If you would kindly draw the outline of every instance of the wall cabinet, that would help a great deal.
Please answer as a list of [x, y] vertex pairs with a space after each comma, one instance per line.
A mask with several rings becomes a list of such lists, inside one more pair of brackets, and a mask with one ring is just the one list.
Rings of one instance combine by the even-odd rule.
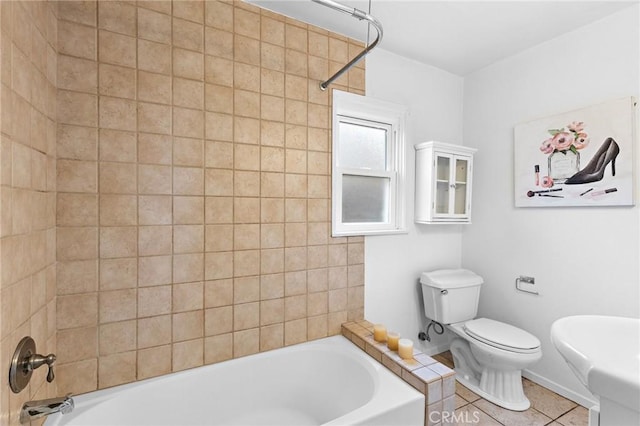
[[473, 156], [477, 149], [435, 141], [431, 141], [415, 145], [416, 155], [415, 210], [415, 223], [470, 223], [471, 217], [471, 201]]

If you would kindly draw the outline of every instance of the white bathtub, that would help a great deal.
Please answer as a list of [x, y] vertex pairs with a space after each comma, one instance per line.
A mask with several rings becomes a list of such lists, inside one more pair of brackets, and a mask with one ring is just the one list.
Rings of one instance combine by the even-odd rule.
[[153, 426], [168, 425], [180, 426], [195, 425], [372, 425], [424, 425], [424, 396], [384, 367], [342, 336], [334, 336], [328, 338], [120, 386], [73, 397], [75, 404], [74, 412], [66, 415], [55, 414], [47, 419], [45, 426], [60, 425], [106, 426], [145, 425]]

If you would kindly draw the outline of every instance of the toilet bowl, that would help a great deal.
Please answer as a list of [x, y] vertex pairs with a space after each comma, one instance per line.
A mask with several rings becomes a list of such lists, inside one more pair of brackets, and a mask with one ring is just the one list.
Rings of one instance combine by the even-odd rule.
[[516, 411], [525, 411], [531, 406], [524, 393], [522, 385], [521, 370], [538, 361], [542, 355], [539, 340], [534, 336], [518, 328], [496, 321], [484, 318], [479, 318], [466, 322], [447, 325], [447, 328], [457, 336], [451, 343], [450, 350], [453, 356], [457, 380], [480, 396], [502, 407]]
[[428, 318], [443, 324], [456, 336], [451, 343], [450, 350], [453, 356], [457, 380], [474, 392], [499, 406], [516, 411], [524, 411], [530, 407], [530, 403], [523, 392], [521, 370], [538, 361], [542, 355], [540, 341], [530, 333], [511, 325], [485, 318], [476, 318], [480, 287], [483, 282], [482, 278], [470, 271], [462, 269], [442, 270], [423, 273], [421, 277], [425, 313]]

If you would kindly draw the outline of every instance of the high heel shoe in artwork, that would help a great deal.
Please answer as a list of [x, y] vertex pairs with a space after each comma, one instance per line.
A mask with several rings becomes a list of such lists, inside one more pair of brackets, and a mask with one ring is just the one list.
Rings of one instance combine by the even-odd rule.
[[580, 184], [594, 182], [602, 180], [606, 166], [611, 162], [611, 166], [612, 176], [615, 176], [615, 162], [620, 150], [619, 146], [613, 138], [609, 137], [604, 142], [590, 161], [586, 166], [586, 167], [575, 174], [565, 181], [564, 184]]

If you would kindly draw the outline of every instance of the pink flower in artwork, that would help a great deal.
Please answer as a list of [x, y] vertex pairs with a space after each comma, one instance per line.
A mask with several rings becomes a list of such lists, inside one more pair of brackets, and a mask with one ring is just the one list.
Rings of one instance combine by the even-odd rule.
[[587, 134], [583, 132], [577, 134], [575, 140], [574, 144], [575, 148], [579, 150], [584, 148], [589, 144], [590, 140]]
[[585, 126], [584, 127], [584, 122], [579, 122], [575, 121], [566, 126], [569, 130], [574, 132], [579, 133], [583, 131]]
[[559, 132], [553, 137], [551, 142], [555, 149], [561, 151], [569, 149], [575, 140], [574, 135], [571, 133], [563, 132]]
[[555, 149], [552, 143], [552, 138], [549, 138], [543, 142], [540, 148], [541, 152], [545, 154], [551, 154], [554, 150]]
[[588, 133], [584, 132], [585, 127], [585, 123], [581, 121], [574, 121], [562, 128], [548, 129], [548, 132], [551, 136], [551, 138], [545, 140], [540, 147], [540, 151], [544, 154], [551, 154], [555, 152], [561, 152], [566, 154], [566, 151], [571, 151], [576, 154], [578, 150], [585, 148], [589, 143]]

